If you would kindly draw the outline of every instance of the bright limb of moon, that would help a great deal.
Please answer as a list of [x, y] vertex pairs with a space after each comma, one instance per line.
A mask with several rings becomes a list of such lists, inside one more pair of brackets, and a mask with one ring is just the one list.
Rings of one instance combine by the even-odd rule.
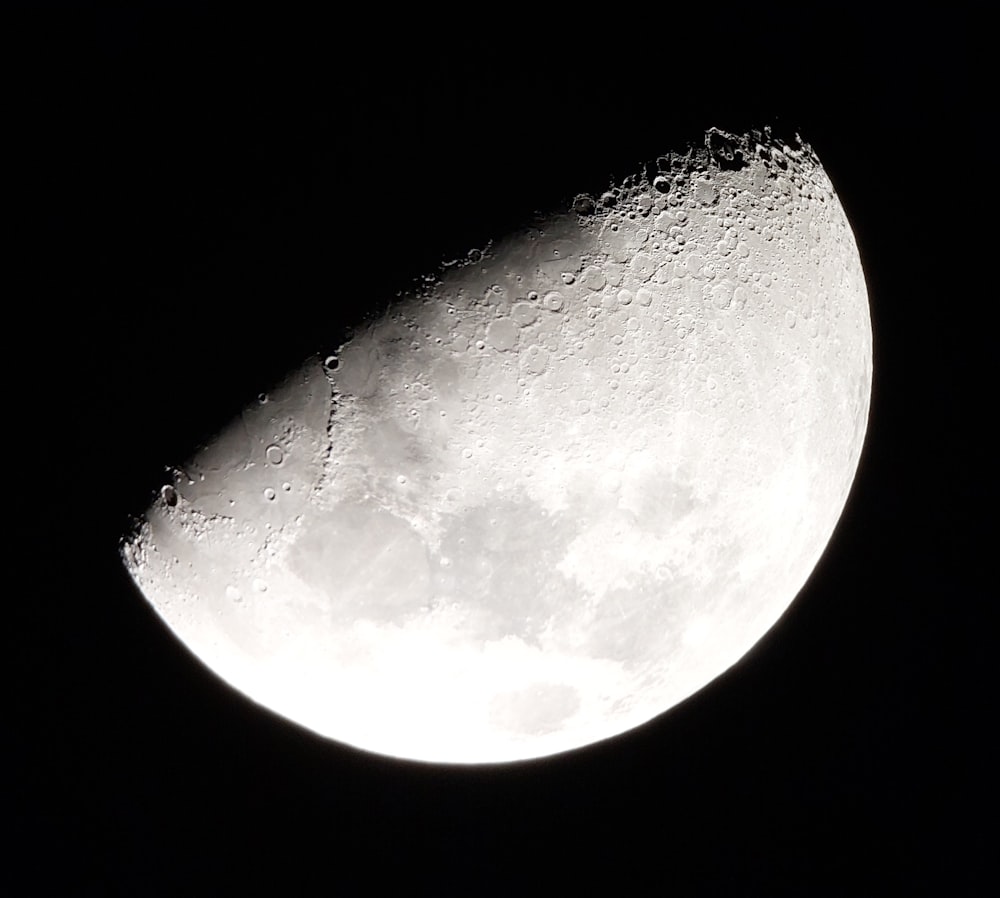
[[178, 468], [122, 548], [128, 569], [164, 622], [213, 671], [255, 701], [325, 736], [388, 756], [461, 763], [509, 761], [561, 752], [618, 734], [653, 718], [699, 690], [742, 657], [779, 618], [807, 579], [831, 536], [853, 482], [867, 425], [872, 372], [871, 329], [865, 283], [853, 234], [825, 172], [807, 144], [786, 145], [763, 132], [734, 137], [713, 129], [702, 147], [659, 158], [656, 174], [635, 176], [598, 197], [579, 196], [572, 206], [453, 264], [357, 332], [332, 359], [309, 361]]

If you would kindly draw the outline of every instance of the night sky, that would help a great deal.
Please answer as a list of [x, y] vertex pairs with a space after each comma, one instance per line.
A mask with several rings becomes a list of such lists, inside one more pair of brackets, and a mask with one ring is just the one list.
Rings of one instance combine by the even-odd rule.
[[[974, 289], [963, 241], [986, 247], [964, 210], [982, 199], [993, 150], [964, 120], [972, 85], [971, 26], [952, 15], [885, 25], [846, 12], [832, 21], [748, 11], [732, 24], [714, 7], [681, 17], [651, 8], [610, 10], [551, 29], [502, 7], [461, 12], [454, 21], [396, 20], [387, 9], [323, 20], [229, 17], [139, 5], [135, 12], [43, 6], [13, 17], [5, 142], [21, 151], [5, 175], [25, 214], [15, 219], [31, 286], [8, 296], [8, 353], [38, 337], [40, 365], [23, 364], [18, 389], [49, 428], [34, 471], [52, 471], [53, 497], [36, 498], [17, 561], [29, 572], [6, 601], [29, 603], [29, 622], [12, 630], [6, 809], [11, 896], [147, 896], [273, 894], [872, 896], [983, 894], [992, 842], [975, 815], [996, 808], [988, 793], [986, 599], [976, 507], [996, 502], [984, 450], [969, 424], [995, 403], [976, 395], [988, 290]], [[354, 324], [420, 275], [563, 196], [603, 187], [714, 125], [735, 131], [768, 123], [813, 144], [853, 224], [869, 286], [875, 343], [875, 378], [868, 438], [846, 512], [812, 578], [777, 626], [734, 668], [681, 706], [622, 737], [563, 756], [499, 767], [465, 768], [397, 762], [324, 740], [253, 705], [213, 676], [161, 624], [118, 562], [117, 540], [162, 480], [162, 470], [308, 353], [333, 350]]]

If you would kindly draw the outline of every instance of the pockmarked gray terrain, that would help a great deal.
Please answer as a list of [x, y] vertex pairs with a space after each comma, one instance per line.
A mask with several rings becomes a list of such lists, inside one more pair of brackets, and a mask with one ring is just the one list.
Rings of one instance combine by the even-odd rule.
[[872, 374], [872, 338], [866, 287], [854, 236], [830, 181], [808, 144], [774, 139], [768, 130], [733, 136], [713, 128], [700, 146], [683, 148], [598, 196], [583, 195], [447, 265], [357, 329], [332, 357], [309, 359], [174, 469], [121, 549], [137, 585], [172, 631], [220, 677], [261, 705], [325, 736], [380, 754], [439, 762], [499, 762], [557, 753], [622, 733], [677, 705], [738, 661], [779, 618], [803, 586], [829, 541], [854, 479], [867, 426]]

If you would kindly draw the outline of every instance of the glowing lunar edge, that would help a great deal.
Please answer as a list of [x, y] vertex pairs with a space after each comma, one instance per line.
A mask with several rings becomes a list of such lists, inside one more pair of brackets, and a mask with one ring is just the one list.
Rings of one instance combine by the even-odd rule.
[[867, 425], [871, 383], [871, 329], [865, 284], [854, 237], [826, 174], [808, 145], [786, 146], [765, 131], [735, 137], [712, 129], [703, 146], [659, 158], [659, 173], [632, 177], [599, 197], [578, 196], [571, 206], [450, 265], [359, 330], [331, 359], [309, 361], [178, 468], [123, 545], [124, 562], [153, 607], [182, 641], [216, 673], [253, 700], [319, 733], [376, 753], [443, 762], [497, 762], [556, 753], [624, 732], [671, 708], [730, 667], [773, 625], [802, 587], [831, 536], [852, 485]]

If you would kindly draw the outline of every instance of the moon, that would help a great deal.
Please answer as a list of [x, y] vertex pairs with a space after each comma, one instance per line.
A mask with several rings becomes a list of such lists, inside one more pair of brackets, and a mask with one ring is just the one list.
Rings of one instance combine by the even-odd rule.
[[853, 232], [828, 177], [808, 143], [778, 140], [768, 129], [735, 135], [712, 128], [701, 144], [672, 151], [600, 195], [584, 194], [444, 266], [365, 322], [329, 357], [308, 359], [173, 469], [121, 545], [123, 560], [139, 588], [171, 631], [218, 676], [259, 704], [321, 735], [382, 755], [446, 763], [504, 762], [565, 752], [631, 730], [689, 697], [736, 663], [777, 621], [803, 586], [830, 539], [852, 487], [867, 427], [872, 377], [872, 335], [865, 281]]

